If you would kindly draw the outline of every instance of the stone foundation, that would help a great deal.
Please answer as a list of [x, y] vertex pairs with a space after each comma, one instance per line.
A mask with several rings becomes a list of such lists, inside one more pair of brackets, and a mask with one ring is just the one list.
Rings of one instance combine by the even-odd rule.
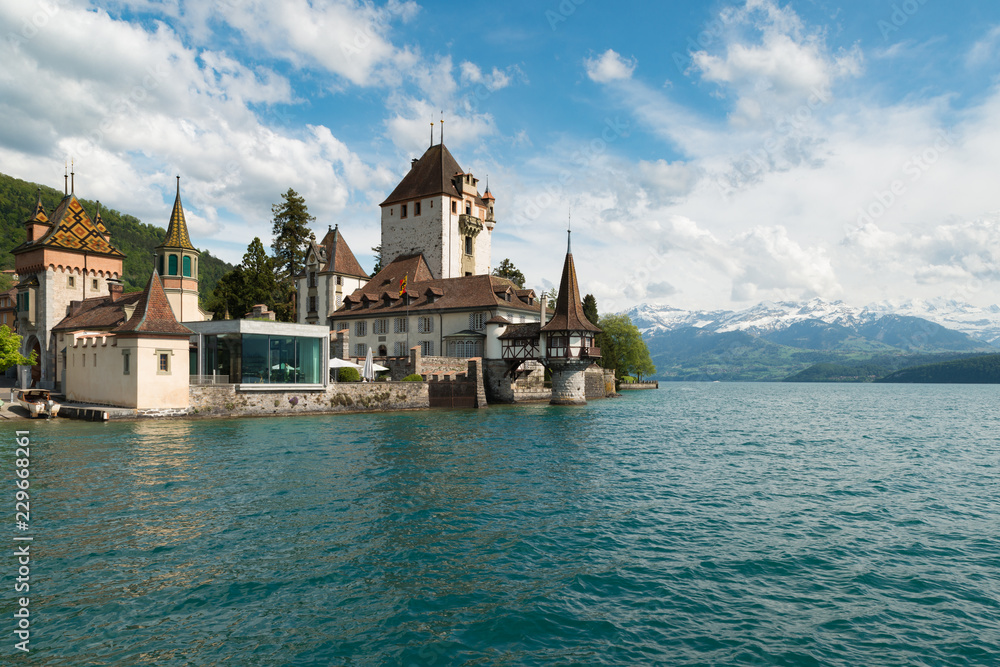
[[237, 391], [236, 385], [190, 386], [190, 406], [186, 416], [195, 417], [246, 416], [277, 416], [310, 413], [330, 413], [401, 410], [429, 408], [428, 387], [427, 382], [375, 382], [371, 383], [332, 383], [324, 390]]
[[552, 391], [550, 403], [554, 405], [583, 405], [587, 403], [586, 390], [586, 370], [591, 364], [591, 360], [563, 359], [551, 359], [547, 362], [552, 373]]

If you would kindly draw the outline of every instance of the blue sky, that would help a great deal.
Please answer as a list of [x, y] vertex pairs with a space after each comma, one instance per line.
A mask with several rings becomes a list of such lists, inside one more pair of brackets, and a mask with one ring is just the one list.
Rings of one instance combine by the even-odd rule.
[[581, 282], [606, 311], [644, 302], [691, 308], [732, 308], [767, 299], [839, 298], [853, 305], [913, 298], [992, 304], [1000, 276], [1000, 144], [998, 71], [1000, 4], [985, 2], [945, 3], [939, 0], [869, 1], [614, 2], [382, 3], [233, 0], [202, 4], [175, 2], [0, 2], [0, 172], [59, 187], [65, 159], [75, 159], [78, 193], [165, 227], [178, 173], [195, 244], [236, 263], [254, 235], [270, 242], [270, 208], [290, 186], [307, 198], [318, 236], [337, 222], [364, 266], [371, 267], [370, 247], [379, 242], [378, 205], [429, 143], [430, 122], [445, 118], [445, 141], [463, 167], [489, 183], [498, 203], [493, 264], [509, 256], [537, 289], [559, 280], [567, 216], [572, 209], [574, 250]]

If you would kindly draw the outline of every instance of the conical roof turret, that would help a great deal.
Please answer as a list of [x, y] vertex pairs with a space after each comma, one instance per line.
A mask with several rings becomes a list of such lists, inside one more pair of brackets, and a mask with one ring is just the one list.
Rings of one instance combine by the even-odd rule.
[[177, 176], [177, 192], [166, 235], [163, 242], [156, 248], [176, 248], [192, 250], [196, 250], [190, 240], [180, 196], [179, 185], [180, 176]]

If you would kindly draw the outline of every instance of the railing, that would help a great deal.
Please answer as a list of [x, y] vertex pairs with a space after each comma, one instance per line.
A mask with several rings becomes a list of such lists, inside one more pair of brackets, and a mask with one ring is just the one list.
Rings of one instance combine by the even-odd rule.
[[196, 386], [215, 385], [230, 384], [228, 375], [190, 375], [190, 380], [189, 384]]
[[600, 348], [596, 347], [590, 347], [588, 348], [584, 348], [581, 352], [581, 357], [597, 358], [601, 358], [601, 352]]

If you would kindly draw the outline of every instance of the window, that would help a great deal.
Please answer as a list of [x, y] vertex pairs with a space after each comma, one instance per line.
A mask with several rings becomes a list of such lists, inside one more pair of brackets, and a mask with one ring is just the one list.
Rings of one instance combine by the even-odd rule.
[[95, 352], [93, 355], [93, 367], [96, 367], [97, 363], [97, 356]]
[[123, 375], [130, 375], [130, 350], [122, 350], [123, 362]]
[[99, 288], [99, 284], [98, 279], [94, 278], [93, 280], [92, 278], [92, 289], [94, 290], [98, 290]]
[[350, 321], [339, 321], [336, 326], [336, 331], [349, 330], [350, 328]]
[[471, 215], [471, 204], [468, 202], [466, 202], [466, 206], [465, 209], [466, 215]]
[[170, 358], [172, 353], [168, 350], [156, 350], [157, 360], [157, 374], [159, 375], [170, 374]]
[[469, 318], [469, 329], [476, 331], [484, 330], [485, 313], [481, 312], [477, 313], [470, 313]]
[[414, 205], [414, 216], [419, 216], [421, 213], [421, 203], [419, 202], [415, 202]]
[[398, 334], [403, 333], [407, 333], [408, 329], [408, 320], [405, 318], [394, 318], [394, 333]]
[[164, 276], [164, 256], [159, 254], [158, 258], [158, 262], [157, 269], [160, 276]]
[[82, 355], [81, 353], [82, 365], [84, 367], [86, 367], [86, 355], [84, 352]]
[[355, 347], [355, 357], [365, 357], [367, 353], [367, 346], [363, 343], [357, 343]]
[[192, 277], [192, 266], [191, 257], [187, 256], [184, 256], [182, 261], [183, 271], [183, 275], [186, 277]]
[[401, 207], [401, 218], [406, 218], [407, 216], [407, 204], [402, 204]]
[[336, 285], [340, 286], [340, 285], [344, 284], [342, 282], [342, 276], [338, 276], [340, 275], [336, 276]]
[[310, 271], [308, 278], [308, 287], [317, 287], [317, 277], [315, 271]]
[[473, 240], [471, 236], [464, 236], [465, 244], [465, 254], [469, 255], [473, 254]]
[[178, 267], [177, 256], [172, 254], [168, 256], [168, 275], [178, 275]]
[[388, 330], [388, 319], [376, 319], [373, 323], [373, 334], [378, 335], [382, 335], [387, 334]]
[[316, 312], [317, 308], [317, 296], [309, 296], [308, 299], [308, 309], [310, 313]]
[[358, 336], [362, 336], [362, 337], [367, 335], [367, 321], [359, 321], [355, 323], [355, 335]]
[[394, 356], [400, 357], [402, 356], [406, 356], [406, 343], [403, 341], [396, 341], [394, 344]]
[[434, 356], [434, 341], [421, 341], [421, 351], [422, 355], [427, 356]]
[[335, 309], [339, 309], [342, 305], [342, 295], [339, 291], [335, 296]]
[[67, 277], [67, 284], [69, 288], [74, 288], [75, 286], [75, 276], [71, 275]]
[[452, 214], [457, 213], [457, 204], [456, 200], [451, 202], [452, 206]]
[[430, 333], [434, 330], [432, 317], [418, 317], [418, 333]]

